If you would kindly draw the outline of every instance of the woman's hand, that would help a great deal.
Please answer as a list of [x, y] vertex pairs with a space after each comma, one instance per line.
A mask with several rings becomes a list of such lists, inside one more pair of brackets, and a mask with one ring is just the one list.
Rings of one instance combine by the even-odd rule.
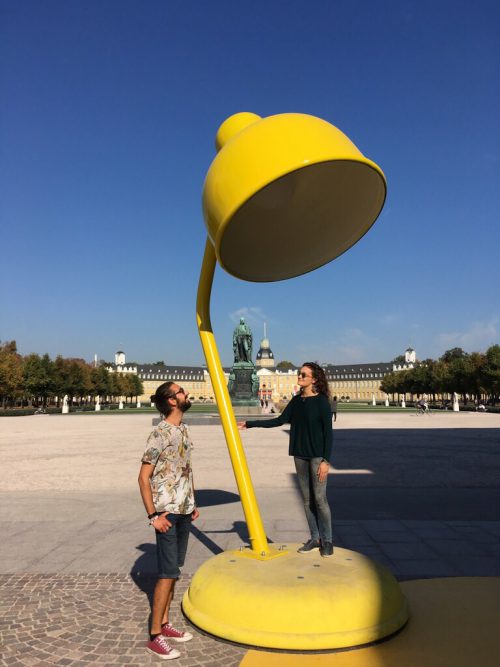
[[326, 481], [328, 475], [329, 469], [330, 466], [328, 462], [324, 461], [322, 461], [319, 466], [317, 472], [318, 480], [322, 483]]
[[197, 508], [195, 508], [191, 514], [191, 519], [192, 521], [196, 520], [199, 516], [200, 514]]
[[241, 421], [243, 422], [237, 422], [237, 426], [239, 430], [246, 430], [247, 426], [245, 421]]

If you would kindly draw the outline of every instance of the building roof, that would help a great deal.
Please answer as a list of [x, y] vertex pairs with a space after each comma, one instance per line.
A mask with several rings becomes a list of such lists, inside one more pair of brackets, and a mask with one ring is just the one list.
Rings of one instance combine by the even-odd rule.
[[385, 374], [393, 371], [392, 363], [382, 362], [373, 362], [375, 363], [355, 364], [333, 365], [327, 365], [324, 369], [328, 379], [337, 378], [342, 375], [345, 376], [360, 377], [361, 375], [380, 374]]
[[[140, 378], [145, 379], [186, 380], [190, 380], [194, 381], [204, 379], [204, 372], [207, 372], [207, 368], [203, 366], [165, 365], [164, 364], [137, 364], [137, 372]], [[222, 368], [225, 373], [230, 373], [230, 368]], [[148, 374], [150, 376], [159, 376], [161, 377], [147, 378]]]
[[[152, 379], [196, 381], [204, 381], [204, 374], [209, 370], [204, 366], [196, 366], [153, 364], [128, 363], [119, 367], [134, 368], [141, 379]], [[372, 362], [374, 363], [336, 365], [330, 364], [323, 365], [328, 380], [360, 378], [380, 377], [393, 371], [393, 362]], [[274, 365], [265, 370], [272, 372], [287, 374], [295, 373], [299, 370], [300, 366], [284, 371], [278, 371]], [[262, 358], [273, 359], [271, 350], [258, 350], [267, 353]], [[228, 375], [231, 371], [231, 367], [226, 367], [222, 370]], [[117, 369], [117, 364], [109, 364], [108, 368]], [[256, 367], [257, 372], [264, 369]], [[406, 363], [401, 366], [406, 368]]]

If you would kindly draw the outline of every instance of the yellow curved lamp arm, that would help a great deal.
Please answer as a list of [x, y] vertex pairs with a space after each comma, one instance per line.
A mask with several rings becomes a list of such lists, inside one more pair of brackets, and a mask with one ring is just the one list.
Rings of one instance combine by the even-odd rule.
[[239, 492], [248, 529], [252, 551], [260, 555], [268, 554], [268, 545], [239, 432], [237, 426], [214, 336], [210, 319], [210, 298], [216, 264], [216, 257], [214, 248], [209, 239], [207, 239], [198, 288], [197, 301], [197, 325], [215, 396], [220, 415], [228, 449]]

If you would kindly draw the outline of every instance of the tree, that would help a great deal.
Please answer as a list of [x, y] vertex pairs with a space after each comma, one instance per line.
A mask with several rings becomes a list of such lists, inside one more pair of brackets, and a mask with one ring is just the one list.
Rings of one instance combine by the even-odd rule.
[[433, 362], [431, 371], [432, 377], [432, 384], [433, 388], [432, 392], [442, 394], [448, 391], [447, 387], [449, 383], [449, 373], [448, 364], [440, 360]]
[[447, 362], [448, 370], [448, 374], [447, 378], [448, 384], [448, 392], [451, 393], [456, 392], [462, 395], [464, 401], [468, 386], [468, 377], [469, 369], [468, 356], [464, 353], [460, 356], [453, 357]]
[[5, 408], [7, 403], [11, 402], [22, 394], [23, 376], [23, 369], [22, 358], [17, 352], [16, 341], [10, 341], [0, 344], [0, 398], [2, 402], [2, 407]]
[[81, 398], [90, 394], [93, 389], [93, 384], [91, 378], [91, 367], [82, 359], [66, 359], [58, 356], [54, 362], [55, 372], [55, 384], [57, 388], [57, 395], [61, 397], [67, 394], [71, 402], [74, 396]]
[[485, 355], [478, 352], [472, 352], [468, 357], [466, 362], [467, 368], [467, 372], [466, 389], [467, 393], [474, 395], [479, 402], [482, 393], [486, 391], [485, 386], [484, 368], [485, 366]]
[[90, 393], [94, 396], [99, 396], [104, 398], [110, 394], [110, 382], [109, 373], [104, 366], [100, 366], [96, 368], [92, 368], [90, 376], [92, 385], [92, 389]]
[[132, 399], [135, 397], [137, 397], [143, 393], [143, 387], [142, 383], [136, 374], [133, 373], [121, 374], [122, 390], [122, 394], [128, 398]]
[[403, 355], [398, 355], [393, 359], [391, 363], [397, 366], [405, 364], [406, 360], [405, 356]]
[[410, 393], [418, 395], [424, 393], [425, 377], [425, 370], [421, 366], [421, 364], [417, 364], [410, 371], [408, 375], [408, 388]]
[[403, 394], [407, 392], [408, 376], [408, 371], [395, 371], [387, 374], [382, 380], [380, 388], [384, 393], [392, 395], [392, 399], [395, 400], [395, 394]]
[[124, 395], [124, 382], [121, 373], [111, 373], [109, 377], [110, 377], [110, 393], [113, 398], [118, 398]]
[[457, 359], [463, 358], [466, 354], [461, 347], [456, 347], [446, 351], [445, 352], [440, 359], [446, 363], [450, 363]]
[[385, 375], [381, 381], [380, 388], [384, 393], [389, 394], [394, 394], [398, 389], [398, 373], [394, 372], [390, 372]]
[[133, 396], [138, 397], [142, 395], [143, 395], [144, 391], [143, 384], [139, 377], [135, 374], [132, 375], [132, 376], [134, 387], [134, 392]]
[[132, 399], [134, 395], [134, 385], [132, 377], [132, 374], [129, 373], [121, 375], [122, 387], [122, 393], [126, 398], [127, 403], [129, 398]]
[[492, 346], [486, 351], [483, 369], [483, 379], [485, 388], [493, 403], [495, 405], [498, 400], [500, 392], [500, 345], [497, 344]]
[[42, 357], [33, 353], [24, 358], [23, 369], [23, 385], [25, 395], [29, 402], [35, 401], [37, 405], [40, 398], [44, 407], [47, 405], [47, 398], [54, 395], [55, 385], [55, 375], [54, 366], [47, 353]]

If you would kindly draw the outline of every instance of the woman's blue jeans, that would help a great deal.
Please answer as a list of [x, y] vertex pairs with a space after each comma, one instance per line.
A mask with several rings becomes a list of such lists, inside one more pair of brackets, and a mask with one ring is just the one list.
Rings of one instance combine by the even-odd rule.
[[319, 482], [317, 472], [322, 459], [321, 457], [309, 459], [294, 458], [295, 465], [300, 489], [303, 499], [305, 512], [312, 539], [324, 542], [332, 542], [332, 537], [331, 514], [326, 494], [327, 484], [327, 479], [323, 482]]

